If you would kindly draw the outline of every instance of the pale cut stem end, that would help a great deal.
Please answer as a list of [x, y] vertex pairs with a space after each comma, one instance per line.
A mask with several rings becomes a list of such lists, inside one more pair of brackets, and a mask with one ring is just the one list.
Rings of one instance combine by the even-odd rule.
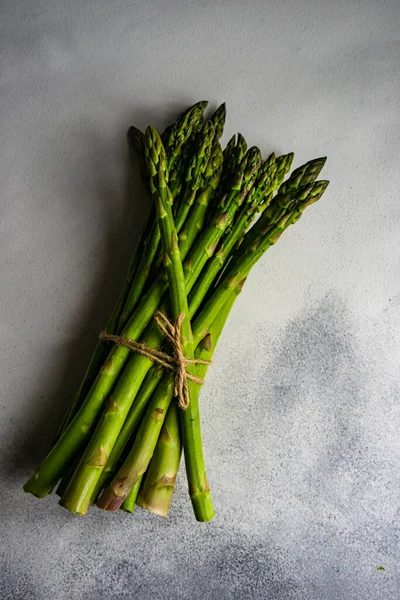
[[215, 514], [212, 502], [211, 493], [208, 491], [203, 493], [191, 494], [191, 500], [195, 516], [197, 521], [202, 522], [206, 522], [212, 520]]
[[70, 504], [68, 501], [64, 500], [61, 498], [59, 502], [59, 504], [70, 512], [83, 516], [86, 514], [88, 508], [87, 503], [84, 498], [84, 500], [82, 504], [78, 503], [80, 502], [75, 502], [75, 501]]
[[28, 481], [24, 484], [23, 489], [26, 493], [29, 493], [38, 498], [43, 498], [51, 492], [52, 488], [44, 488], [37, 479], [36, 475], [34, 473]]
[[156, 515], [164, 518], [167, 516], [169, 507], [169, 502], [162, 502], [164, 501], [154, 503], [150, 502], [146, 502], [139, 497], [137, 503], [139, 507], [148, 511]]

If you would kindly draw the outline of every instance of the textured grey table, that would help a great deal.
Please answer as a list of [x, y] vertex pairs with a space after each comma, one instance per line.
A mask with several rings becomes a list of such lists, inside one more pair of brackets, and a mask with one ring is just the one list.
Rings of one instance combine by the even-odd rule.
[[[399, 187], [400, 5], [397, 0], [233, 1], [105, 2], [2, 0], [1, 51], [1, 335], [2, 339], [0, 600], [203, 599], [337, 600], [393, 600], [400, 595], [399, 557], [400, 439]], [[51, 496], [41, 502], [21, 492], [22, 483], [48, 447], [62, 413], [77, 386], [99, 330], [104, 323], [129, 260], [130, 249], [144, 213], [141, 197], [129, 195], [125, 132], [129, 124], [163, 126], [177, 110], [201, 98], [228, 103], [226, 139], [238, 129], [265, 152], [296, 151], [295, 165], [322, 153], [330, 156], [324, 175], [332, 180], [327, 196], [288, 233], [253, 272], [232, 314], [201, 398], [207, 464], [217, 512], [214, 522], [198, 525], [192, 517], [183, 475], [180, 479], [169, 519], [162, 520], [139, 510], [134, 517], [91, 511], [85, 519], [66, 513]]]

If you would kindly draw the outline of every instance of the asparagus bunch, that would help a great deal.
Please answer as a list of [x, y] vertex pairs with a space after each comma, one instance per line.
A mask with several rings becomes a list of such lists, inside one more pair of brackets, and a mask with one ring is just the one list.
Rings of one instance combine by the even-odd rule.
[[[272, 152], [265, 160], [257, 147], [248, 148], [242, 135], [233, 136], [223, 151], [220, 144], [226, 116], [225, 104], [221, 105], [208, 120], [203, 117], [207, 102], [199, 102], [182, 113], [161, 135], [151, 126], [144, 133], [132, 126], [128, 131], [128, 143], [131, 157], [138, 160], [143, 180], [151, 195], [152, 208], [136, 249], [121, 293], [105, 331], [120, 343], [99, 342], [78, 392], [60, 427], [55, 443], [48, 454], [24, 486], [25, 491], [42, 498], [57, 486], [60, 504], [72, 512], [85, 514], [90, 504], [112, 511], [123, 509], [132, 513], [136, 504], [162, 516], [168, 513], [183, 449], [190, 496], [196, 520], [208, 522], [214, 515], [202, 444], [199, 406], [200, 380], [204, 379], [208, 365], [197, 361], [210, 361], [232, 307], [254, 265], [292, 223], [296, 223], [307, 207], [317, 201], [325, 191], [328, 181], [316, 181], [326, 158], [314, 159], [299, 167], [285, 180], [293, 160], [293, 153], [276, 157]], [[187, 362], [178, 364], [181, 380], [179, 395], [176, 383], [178, 374], [165, 369], [150, 353], [159, 350]], [[153, 318], [157, 311], [179, 326], [173, 344]], [[133, 352], [125, 346], [126, 341], [139, 343], [139, 352]], [[182, 409], [182, 392], [187, 400]]]

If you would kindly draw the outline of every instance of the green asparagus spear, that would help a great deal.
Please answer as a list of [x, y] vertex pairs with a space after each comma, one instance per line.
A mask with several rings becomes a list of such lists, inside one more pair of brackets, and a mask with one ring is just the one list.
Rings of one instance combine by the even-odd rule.
[[238, 168], [247, 150], [247, 143], [243, 136], [240, 133], [233, 136], [229, 141], [227, 146], [224, 151], [224, 166], [221, 178], [221, 184], [219, 190], [219, 196], [221, 197], [230, 190]]
[[[181, 438], [179, 420], [179, 409], [176, 402], [171, 402], [149, 465], [140, 487], [139, 495], [136, 494], [137, 498], [136, 504], [151, 511], [151, 512], [166, 517], [175, 485], [181, 454]], [[129, 493], [128, 498], [133, 499], [133, 494]]]
[[142, 482], [143, 476], [141, 476], [133, 487], [131, 491], [128, 495], [125, 500], [121, 506], [121, 509], [127, 512], [133, 513], [135, 508], [137, 495], [138, 495]]
[[295, 169], [291, 174], [287, 181], [283, 183], [279, 186], [279, 193], [283, 194], [293, 189], [297, 189], [311, 183], [316, 180], [326, 161], [326, 157], [322, 157], [320, 158], [314, 159]]
[[178, 233], [183, 225], [196, 196], [196, 192], [201, 188], [204, 183], [204, 175], [210, 159], [215, 135], [214, 127], [211, 121], [207, 121], [200, 132], [197, 137], [197, 141], [194, 146], [194, 152], [188, 166], [185, 177], [184, 190], [182, 196], [181, 205], [178, 211], [174, 210], [176, 217], [176, 228]]
[[197, 192], [194, 205], [182, 229], [177, 228], [179, 234], [178, 238], [180, 251], [182, 256], [186, 256], [191, 249], [203, 227], [214, 193], [218, 185], [222, 168], [222, 151], [218, 142], [214, 146], [211, 158], [205, 174], [205, 187]]
[[275, 190], [279, 189], [286, 175], [289, 171], [291, 167], [293, 161], [294, 155], [293, 153], [289, 153], [284, 155], [278, 156], [276, 159], [276, 164], [277, 168], [275, 176], [274, 187]]
[[167, 152], [168, 168], [170, 172], [173, 170], [175, 163], [178, 159], [181, 153], [182, 147], [188, 139], [192, 131], [194, 125], [196, 125], [201, 118], [208, 103], [205, 101], [200, 101], [192, 107], [184, 112], [179, 116], [174, 124], [165, 136], [164, 144]]
[[213, 123], [215, 131], [215, 137], [217, 140], [221, 138], [223, 134], [225, 124], [226, 116], [226, 106], [224, 102], [217, 108], [210, 118], [210, 121]]

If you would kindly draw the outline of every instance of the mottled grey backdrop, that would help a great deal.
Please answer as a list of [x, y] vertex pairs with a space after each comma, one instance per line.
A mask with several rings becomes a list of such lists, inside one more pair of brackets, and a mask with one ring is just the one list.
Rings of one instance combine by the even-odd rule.
[[[204, 599], [333, 600], [395, 600], [400, 596], [399, 503], [400, 496], [399, 307], [400, 8], [398, 0], [357, 0], [163, 1], [2, 0], [1, 45], [1, 247], [1, 499], [0, 600]], [[327, 196], [284, 236], [251, 275], [229, 321], [201, 399], [207, 463], [217, 513], [214, 522], [200, 525], [193, 520], [182, 472], [170, 516], [165, 521], [139, 510], [134, 517], [91, 510], [85, 519], [66, 513], [52, 496], [40, 501], [22, 493], [21, 485], [49, 445], [61, 415], [72, 396], [123, 277], [133, 242], [146, 210], [141, 194], [131, 195], [124, 135], [129, 124], [163, 126], [183, 106], [203, 98], [228, 104], [226, 139], [238, 130], [265, 152], [296, 152], [295, 165], [317, 155], [329, 155], [325, 176], [332, 180]]]

